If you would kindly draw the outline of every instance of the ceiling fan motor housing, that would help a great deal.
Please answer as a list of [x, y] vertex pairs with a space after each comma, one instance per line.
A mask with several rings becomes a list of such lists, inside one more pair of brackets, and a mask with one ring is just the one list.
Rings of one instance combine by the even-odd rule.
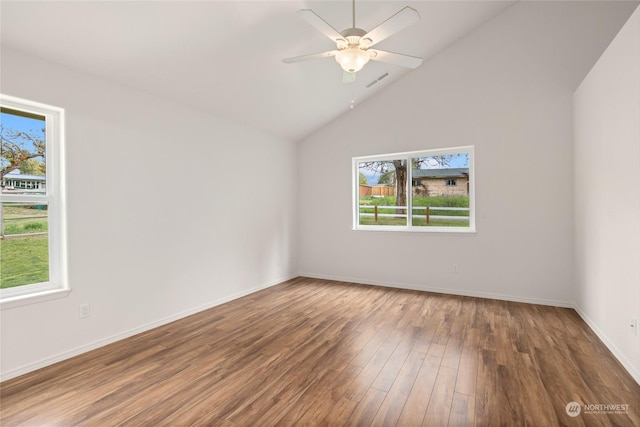
[[363, 49], [367, 49], [371, 44], [372, 40], [368, 38], [361, 38], [368, 32], [359, 28], [350, 28], [340, 32], [345, 39], [340, 39], [336, 41], [338, 49], [342, 49], [353, 46], [357, 46]]

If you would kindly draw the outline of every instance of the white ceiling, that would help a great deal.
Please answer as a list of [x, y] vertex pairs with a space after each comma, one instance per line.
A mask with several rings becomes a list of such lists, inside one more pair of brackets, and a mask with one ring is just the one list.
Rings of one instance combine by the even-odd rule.
[[[358, 74], [356, 83], [349, 85], [342, 84], [342, 71], [332, 57], [303, 63], [283, 64], [282, 58], [334, 49], [331, 41], [299, 17], [296, 10], [310, 8], [340, 31], [351, 26], [351, 2], [347, 0], [319, 1], [45, 1], [1, 1], [0, 5], [1, 44], [125, 85], [153, 93], [171, 100], [255, 127], [282, 138], [298, 140], [349, 110], [352, 98], [357, 103], [387, 86], [406, 72], [416, 72], [372, 61]], [[513, 4], [509, 1], [356, 1], [356, 25], [368, 31], [407, 5], [419, 11], [421, 21], [381, 42], [377, 48], [428, 58], [489, 20]], [[386, 72], [391, 75], [368, 90], [365, 86]]]

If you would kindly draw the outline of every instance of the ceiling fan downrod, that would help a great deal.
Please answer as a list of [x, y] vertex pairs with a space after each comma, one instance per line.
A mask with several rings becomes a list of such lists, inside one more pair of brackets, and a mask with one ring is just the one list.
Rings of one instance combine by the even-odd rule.
[[352, 0], [352, 28], [356, 28], [355, 11], [355, 0]]

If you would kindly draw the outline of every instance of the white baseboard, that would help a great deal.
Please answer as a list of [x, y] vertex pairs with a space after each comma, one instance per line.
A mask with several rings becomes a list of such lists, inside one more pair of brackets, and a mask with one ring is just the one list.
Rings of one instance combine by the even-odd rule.
[[574, 309], [583, 320], [612, 353], [617, 360], [618, 360], [634, 379], [640, 385], [640, 367], [633, 365], [607, 336], [577, 305], [574, 305]]
[[498, 294], [465, 290], [424, 286], [415, 285], [403, 283], [396, 283], [385, 281], [375, 281], [359, 278], [322, 275], [311, 273], [300, 273], [300, 276], [326, 280], [330, 280], [370, 285], [413, 290], [445, 294], [483, 298], [525, 303], [543, 305], [567, 308], [574, 308], [574, 302], [550, 300], [515, 296], [511, 295]]
[[199, 306], [195, 307], [124, 332], [113, 335], [53, 356], [4, 372], [0, 376], [0, 382], [8, 380], [62, 361], [98, 348], [155, 328], [211, 308], [287, 281], [299, 276], [297, 273], [289, 276], [236, 293]]

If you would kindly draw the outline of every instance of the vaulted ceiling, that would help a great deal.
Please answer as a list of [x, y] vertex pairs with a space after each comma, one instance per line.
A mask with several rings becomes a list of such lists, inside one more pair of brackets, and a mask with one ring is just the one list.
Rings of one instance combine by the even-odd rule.
[[[358, 74], [355, 84], [342, 84], [342, 70], [332, 58], [285, 65], [282, 58], [334, 49], [331, 41], [299, 17], [296, 12], [301, 9], [312, 9], [339, 31], [351, 26], [351, 4], [350, 0], [316, 1], [4, 1], [0, 2], [2, 46], [6, 46], [106, 79], [260, 129], [276, 136], [292, 140], [300, 139], [349, 110], [352, 100], [359, 104], [411, 70], [372, 61]], [[422, 20], [376, 45], [381, 49], [424, 57], [427, 64], [429, 58], [502, 12], [514, 3], [509, 1], [405, 1], [356, 1], [356, 25], [369, 31], [404, 7], [409, 5], [420, 13]], [[369, 84], [386, 73], [387, 77], [368, 88]]]

